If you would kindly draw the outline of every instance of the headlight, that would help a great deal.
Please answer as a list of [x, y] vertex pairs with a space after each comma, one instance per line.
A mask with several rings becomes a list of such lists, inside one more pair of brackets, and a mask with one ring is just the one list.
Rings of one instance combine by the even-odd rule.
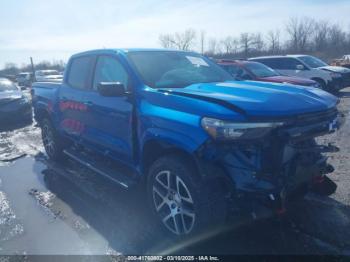
[[339, 73], [331, 72], [330, 74], [332, 78], [340, 78], [342, 75]]
[[230, 122], [217, 119], [210, 118], [204, 117], [201, 122], [202, 126], [210, 136], [217, 140], [232, 140], [239, 139], [243, 140], [258, 139], [263, 137], [269, 133], [269, 132], [275, 128], [284, 125], [280, 122], [274, 122], [240, 123]]

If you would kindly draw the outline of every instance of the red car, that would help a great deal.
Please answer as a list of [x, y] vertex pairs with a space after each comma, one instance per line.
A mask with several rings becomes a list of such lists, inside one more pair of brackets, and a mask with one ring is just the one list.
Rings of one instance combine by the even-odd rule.
[[281, 74], [261, 63], [243, 60], [229, 60], [225, 59], [223, 60], [216, 60], [217, 64], [219, 65], [227, 71], [232, 75], [238, 80], [248, 80], [268, 82], [281, 83], [287, 83], [295, 85], [308, 86], [320, 88], [319, 84], [315, 81], [308, 79], [281, 75]]

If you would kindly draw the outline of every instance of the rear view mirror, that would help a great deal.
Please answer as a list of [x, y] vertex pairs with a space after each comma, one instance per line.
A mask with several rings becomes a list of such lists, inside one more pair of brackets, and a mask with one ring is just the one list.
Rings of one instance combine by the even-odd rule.
[[98, 92], [103, 96], [110, 97], [115, 97], [122, 96], [126, 94], [124, 85], [122, 83], [118, 82], [100, 82], [97, 87]]

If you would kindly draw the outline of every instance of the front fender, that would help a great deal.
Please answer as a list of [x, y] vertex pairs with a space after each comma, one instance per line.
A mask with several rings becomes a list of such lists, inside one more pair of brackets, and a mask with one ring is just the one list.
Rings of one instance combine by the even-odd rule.
[[194, 137], [186, 135], [176, 131], [167, 129], [157, 128], [149, 128], [145, 133], [141, 141], [141, 145], [145, 145], [150, 141], [155, 141], [165, 146], [170, 147], [181, 149], [187, 152], [192, 154], [194, 152], [207, 140], [208, 136], [201, 135], [195, 139]]

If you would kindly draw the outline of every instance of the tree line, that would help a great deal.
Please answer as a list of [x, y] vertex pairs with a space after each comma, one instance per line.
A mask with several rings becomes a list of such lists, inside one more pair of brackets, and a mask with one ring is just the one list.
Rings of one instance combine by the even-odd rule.
[[[30, 64], [23, 64], [22, 66], [18, 66], [14, 63], [6, 63], [3, 68], [0, 72], [0, 76], [11, 76], [16, 75], [21, 72], [32, 72], [32, 68]], [[52, 69], [56, 70], [60, 72], [64, 70], [65, 66], [65, 62], [62, 60], [58, 60], [60, 61], [51, 61], [53, 62], [47, 61], [42, 61], [34, 65], [34, 70], [39, 70]]]
[[193, 50], [198, 51], [208, 56], [220, 58], [245, 58], [263, 55], [271, 55], [294, 54], [298, 53], [314, 55], [328, 61], [346, 54], [350, 54], [350, 28], [344, 29], [341, 25], [325, 20], [318, 20], [308, 17], [292, 17], [285, 22], [283, 29], [277, 29], [264, 32], [251, 33], [245, 32], [241, 33], [237, 36], [229, 35], [219, 39], [214, 37], [209, 37], [204, 30], [198, 32], [193, 29], [188, 29], [182, 32], [178, 32], [159, 35], [159, 42], [162, 47], [183, 50]]

